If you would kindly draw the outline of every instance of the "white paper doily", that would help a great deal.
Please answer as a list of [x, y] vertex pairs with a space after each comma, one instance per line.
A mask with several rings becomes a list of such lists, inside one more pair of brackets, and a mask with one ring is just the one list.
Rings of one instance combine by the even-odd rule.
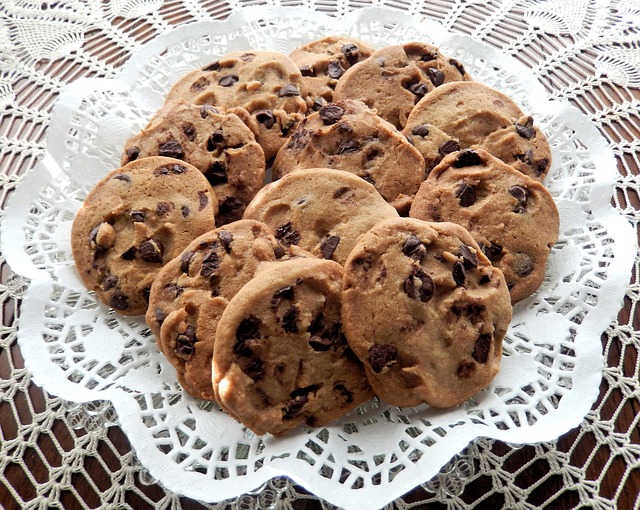
[[[552, 102], [528, 69], [514, 59], [468, 37], [449, 34], [438, 25], [392, 9], [366, 8], [337, 19], [303, 9], [245, 9], [222, 22], [205, 22], [182, 26], [146, 45], [126, 63], [118, 80], [82, 79], [66, 88], [54, 109], [46, 140], [47, 155], [22, 181], [11, 196], [2, 225], [2, 246], [12, 270], [31, 280], [21, 308], [18, 342], [33, 380], [50, 393], [75, 402], [110, 400], [138, 457], [154, 477], [173, 492], [204, 501], [218, 501], [240, 495], [276, 475], [286, 475], [320, 497], [344, 508], [362, 508], [364, 500], [382, 506], [433, 476], [455, 454], [476, 437], [491, 437], [518, 444], [550, 440], [578, 425], [596, 399], [603, 366], [600, 335], [620, 310], [634, 255], [633, 230], [611, 205], [617, 164], [605, 141], [585, 116], [565, 102]], [[413, 40], [435, 43], [448, 55], [462, 61], [473, 78], [504, 91], [536, 118], [552, 144], [554, 163], [545, 183], [557, 202], [561, 218], [560, 238], [550, 255], [545, 282], [535, 295], [517, 305], [505, 343], [501, 372], [489, 388], [458, 408], [442, 411], [424, 407], [401, 409], [373, 401], [325, 428], [299, 431], [286, 438], [256, 437], [211, 404], [198, 401], [180, 391], [173, 368], [159, 352], [142, 319], [123, 318], [97, 302], [79, 281], [70, 252], [71, 221], [90, 188], [119, 162], [125, 139], [142, 128], [161, 103], [169, 86], [185, 73], [235, 49], [269, 49], [287, 53], [304, 42], [337, 32], [352, 35], [378, 47]]]

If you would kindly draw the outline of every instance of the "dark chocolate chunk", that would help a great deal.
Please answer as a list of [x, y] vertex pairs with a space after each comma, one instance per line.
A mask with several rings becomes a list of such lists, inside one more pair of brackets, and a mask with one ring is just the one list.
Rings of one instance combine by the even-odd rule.
[[351, 269], [354, 270], [360, 269], [365, 272], [369, 271], [373, 264], [373, 262], [370, 256], [364, 256], [355, 258], [351, 262]]
[[460, 183], [457, 188], [455, 194], [458, 199], [461, 206], [464, 207], [468, 207], [474, 204], [477, 200], [476, 191], [475, 187], [466, 183]]
[[164, 246], [160, 241], [153, 239], [149, 239], [141, 243], [139, 250], [141, 258], [148, 262], [158, 263], [163, 261]]
[[181, 213], [184, 218], [186, 218], [189, 216], [190, 212], [190, 207], [186, 205], [183, 205], [181, 208]]
[[303, 77], [313, 77], [317, 76], [315, 71], [311, 65], [305, 65], [299, 68], [299, 69]]
[[282, 327], [285, 332], [292, 333], [298, 333], [298, 325], [297, 323], [299, 311], [298, 312], [298, 307], [294, 304], [289, 307], [285, 312], [282, 317]]
[[415, 95], [420, 98], [424, 96], [428, 91], [427, 87], [424, 83], [418, 82], [417, 83], [413, 83], [408, 86], [408, 90]]
[[321, 119], [325, 125], [331, 125], [335, 123], [341, 119], [344, 114], [343, 108], [334, 104], [329, 104], [319, 109], [319, 115]]
[[361, 148], [361, 143], [354, 139], [350, 139], [342, 143], [339, 147], [337, 151], [338, 155], [358, 152]]
[[193, 257], [195, 255], [193, 251], [185, 251], [181, 254], [180, 258], [181, 262], [181, 271], [184, 273], [188, 273], [190, 264]]
[[489, 332], [488, 334], [480, 334], [474, 345], [474, 350], [472, 356], [476, 361], [483, 364], [487, 362], [488, 359], [492, 341], [492, 336]]
[[271, 110], [260, 110], [256, 112], [255, 111], [254, 115], [257, 121], [262, 124], [268, 129], [272, 128], [276, 121], [274, 114]]
[[321, 97], [317, 97], [319, 98], [315, 98], [312, 104], [312, 110], [314, 111], [318, 111], [324, 107], [328, 104], [326, 100]]
[[173, 163], [162, 165], [155, 168], [153, 172], [154, 176], [158, 176], [177, 175], [187, 172], [187, 168], [181, 164]]
[[435, 293], [435, 284], [432, 278], [421, 269], [414, 267], [411, 273], [403, 283], [403, 290], [408, 297], [414, 300], [419, 300], [425, 303], [429, 301]]
[[463, 262], [457, 261], [452, 268], [452, 272], [453, 278], [457, 286], [463, 285], [466, 279], [466, 271]]
[[344, 186], [346, 187], [341, 187], [336, 190], [333, 194], [333, 198], [335, 199], [339, 199], [341, 197], [351, 189], [351, 188]]
[[159, 326], [163, 323], [166, 318], [166, 315], [163, 310], [162, 310], [158, 308], [154, 308], [154, 317], [156, 321]]
[[348, 43], [341, 46], [341, 51], [347, 61], [351, 65], [357, 64], [359, 57], [359, 49], [357, 45], [352, 43]]
[[165, 284], [163, 288], [163, 290], [173, 295], [174, 299], [178, 297], [183, 293], [184, 289], [184, 288], [176, 284], [171, 282], [172, 283]]
[[524, 124], [521, 124], [516, 121], [515, 124], [515, 129], [519, 136], [526, 139], [530, 139], [535, 137], [535, 130], [533, 126], [533, 119], [530, 115], [526, 119]]
[[220, 66], [219, 61], [215, 61], [200, 69], [203, 71], [208, 72], [212, 71], [216, 71], [220, 69]]
[[402, 253], [407, 256], [410, 257], [419, 262], [423, 260], [427, 252], [426, 247], [420, 240], [418, 237], [411, 233], [403, 245], [402, 249]]
[[189, 141], [195, 141], [197, 135], [197, 131], [194, 125], [190, 123], [185, 123], [182, 127], [182, 131]]
[[324, 259], [331, 259], [332, 256], [340, 241], [340, 236], [328, 236], [323, 239], [320, 246], [320, 251]]
[[274, 255], [276, 259], [280, 259], [286, 255], [286, 253], [283, 247], [279, 244], [277, 244], [277, 245], [273, 247]]
[[139, 157], [140, 153], [140, 148], [136, 146], [132, 146], [126, 150], [126, 156], [129, 161], [133, 161], [137, 159]]
[[246, 205], [244, 201], [237, 197], [229, 196], [219, 206], [219, 210], [216, 216], [216, 225], [220, 226], [236, 220], [240, 218]]
[[210, 81], [207, 77], [203, 76], [202, 76], [192, 83], [190, 87], [190, 90], [195, 93], [200, 92], [205, 89], [210, 85]]
[[533, 169], [537, 176], [538, 176], [542, 175], [546, 171], [550, 161], [549, 160], [548, 158], [541, 158], [541, 159], [534, 162], [532, 166]]
[[237, 81], [238, 83], [239, 77], [235, 74], [228, 74], [219, 79], [218, 84], [223, 87], [229, 87], [233, 86]]
[[476, 367], [473, 362], [467, 361], [462, 361], [459, 365], [456, 371], [457, 377], [461, 379], [467, 379], [472, 376], [474, 371], [475, 371]]
[[173, 140], [170, 140], [166, 142], [159, 145], [159, 156], [168, 157], [176, 159], [183, 159], [184, 155], [184, 152], [181, 145], [177, 141]]
[[443, 143], [439, 149], [439, 153], [444, 156], [450, 153], [455, 152], [460, 150], [460, 145], [456, 140], [450, 139]]
[[458, 61], [456, 59], [450, 58], [449, 63], [455, 67], [458, 71], [463, 77], [466, 73], [464, 66]]
[[333, 340], [329, 338], [322, 337], [315, 335], [310, 337], [309, 342], [310, 347], [315, 351], [320, 352], [325, 352], [331, 349], [334, 344]]
[[231, 252], [231, 244], [233, 240], [233, 235], [231, 232], [224, 230], [220, 230], [218, 233], [218, 237], [220, 240], [227, 254]]
[[480, 248], [490, 261], [492, 262], [496, 261], [503, 251], [503, 247], [500, 245], [495, 243], [491, 243], [488, 245], [482, 244], [484, 243], [479, 243]]
[[189, 361], [195, 353], [195, 347], [194, 345], [197, 340], [195, 333], [195, 328], [189, 324], [184, 333], [180, 334], [176, 337], [176, 346], [174, 350], [176, 356], [185, 361]]
[[218, 269], [219, 265], [219, 258], [214, 246], [214, 248], [203, 258], [200, 273], [201, 276], [208, 277], [212, 276], [214, 272]]
[[250, 347], [251, 341], [260, 338], [259, 328], [262, 322], [256, 317], [251, 314], [249, 317], [241, 321], [236, 331], [236, 343], [233, 348], [234, 352], [235, 353], [242, 356], [252, 356], [252, 351]]
[[135, 247], [130, 247], [130, 248], [123, 253], [122, 252], [121, 258], [125, 260], [133, 260], [135, 257], [137, 251]]
[[297, 151], [303, 149], [307, 145], [309, 138], [310, 132], [303, 128], [299, 128], [292, 134], [287, 144], [287, 148]]
[[199, 205], [199, 210], [203, 210], [205, 208], [209, 201], [208, 195], [207, 195], [206, 191], [198, 191]]
[[534, 271], [535, 265], [533, 258], [529, 255], [525, 253], [516, 253], [514, 257], [514, 261], [513, 268], [515, 274], [520, 277], [525, 277], [529, 275]]
[[534, 162], [533, 157], [533, 151], [530, 149], [523, 154], [519, 154], [515, 156], [516, 158], [522, 162], [531, 166], [533, 166]]
[[216, 131], [211, 135], [207, 141], [207, 151], [212, 152], [222, 149], [224, 144], [224, 136], [222, 131]]
[[102, 281], [102, 287], [104, 291], [107, 291], [113, 288], [117, 285], [118, 281], [119, 280], [117, 276], [113, 275], [107, 275]]
[[457, 155], [454, 163], [454, 167], [460, 168], [478, 165], [482, 165], [482, 160], [479, 154], [475, 151], [471, 149], [465, 149]]
[[263, 365], [263, 361], [259, 358], [254, 356], [250, 358], [248, 362], [244, 364], [241, 364], [241, 370], [248, 376], [255, 381], [261, 380], [265, 374], [265, 370]]
[[283, 410], [283, 419], [291, 419], [299, 415], [302, 409], [309, 399], [308, 397], [309, 393], [315, 393], [318, 389], [318, 385], [310, 385], [310, 386], [294, 390], [290, 395], [291, 398]]
[[443, 84], [445, 77], [443, 73], [439, 70], [435, 68], [428, 68], [426, 72], [427, 75], [434, 86], [437, 87]]
[[253, 53], [244, 53], [244, 54], [240, 56], [240, 60], [241, 60], [244, 62], [250, 62], [254, 60], [256, 55]]
[[226, 164], [222, 161], [218, 160], [213, 162], [204, 174], [207, 179], [212, 186], [228, 182], [226, 171]]
[[149, 302], [151, 288], [150, 287], [146, 287], [142, 289], [141, 293], [144, 301], [148, 304]]
[[164, 202], [158, 202], [156, 206], [156, 213], [158, 216], [162, 216], [166, 214], [174, 208], [174, 206], [172, 203]]
[[299, 89], [295, 86], [291, 84], [287, 84], [280, 88], [278, 92], [278, 96], [281, 97], [291, 97], [298, 96], [301, 94], [300, 93]]
[[508, 188], [508, 192], [515, 198], [516, 198], [521, 205], [526, 206], [528, 198], [528, 192], [525, 188], [515, 185], [517, 186], [512, 186]]
[[131, 183], [131, 178], [129, 175], [125, 174], [119, 174], [115, 176], [114, 175], [114, 179], [124, 182], [129, 183]]
[[479, 280], [479, 284], [482, 285], [489, 283], [491, 281], [489, 276], [485, 274], [481, 276], [481, 277]]
[[395, 362], [397, 357], [397, 349], [395, 345], [389, 344], [382, 344], [380, 345], [375, 345], [370, 348], [368, 352], [368, 362], [375, 373], [378, 373]]
[[468, 246], [463, 244], [460, 247], [458, 254], [462, 257], [463, 261], [464, 268], [468, 270], [475, 268], [479, 265], [479, 260], [477, 254]]
[[436, 59], [437, 58], [437, 54], [428, 53], [421, 55], [421, 61], [425, 62], [429, 62]]
[[412, 129], [411, 133], [414, 135], [418, 136], [425, 137], [429, 135], [429, 131], [428, 127], [424, 125], [420, 125]]
[[338, 79], [344, 74], [344, 70], [340, 63], [336, 61], [333, 61], [328, 64], [327, 73], [330, 77], [334, 79]]
[[287, 222], [286, 224], [282, 225], [276, 229], [275, 236], [280, 242], [286, 246], [296, 245], [300, 242], [301, 237], [298, 231], [293, 228], [291, 222]]
[[132, 221], [135, 222], [144, 222], [145, 218], [145, 212], [143, 211], [130, 211], [129, 215]]
[[200, 109], [200, 114], [201, 118], [205, 119], [211, 114], [218, 114], [218, 110], [212, 106], [210, 105], [202, 105]]
[[294, 299], [294, 286], [287, 286], [275, 292], [272, 297], [271, 304], [271, 309], [275, 311], [283, 299], [290, 300]]
[[120, 288], [116, 288], [116, 289], [111, 295], [109, 301], [111, 307], [118, 310], [124, 310], [128, 308], [128, 297]]

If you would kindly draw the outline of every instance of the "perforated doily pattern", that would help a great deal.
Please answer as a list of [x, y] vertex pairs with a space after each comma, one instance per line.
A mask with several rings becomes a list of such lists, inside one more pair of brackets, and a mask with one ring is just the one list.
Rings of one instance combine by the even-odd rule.
[[[286, 466], [292, 454], [326, 491], [393, 487], [417, 466], [424, 467], [423, 488], [396, 506], [445, 500], [452, 508], [476, 505], [537, 507], [562, 501], [595, 503], [604, 509], [634, 498], [624, 494], [640, 453], [633, 407], [638, 401], [638, 333], [633, 323], [639, 288], [632, 282], [625, 293], [630, 312], [607, 327], [603, 339], [606, 364], [598, 402], [587, 412], [598, 392], [599, 368], [600, 334], [606, 328], [601, 311], [616, 292], [607, 286], [623, 272], [622, 285], [629, 280], [629, 250], [620, 254], [619, 236], [630, 232], [610, 218], [627, 218], [637, 229], [638, 99], [631, 87], [638, 87], [638, 9], [617, 3], [483, 2], [392, 3], [382, 26], [365, 17], [350, 27], [351, 33], [380, 45], [416, 38], [436, 43], [468, 65], [475, 78], [505, 90], [533, 114], [549, 135], [557, 164], [547, 183], [565, 218], [542, 291], [522, 305], [506, 341], [504, 367], [495, 385], [456, 413], [443, 417], [426, 409], [402, 410], [372, 402], [328, 429], [309, 431], [300, 444], [274, 444], [231, 425], [217, 410], [188, 399], [180, 392], [171, 369], [150, 340], [142, 322], [106, 315], [75, 278], [68, 254], [69, 223], [90, 186], [117, 160], [122, 142], [151, 115], [171, 80], [227, 48], [271, 48], [286, 52], [324, 28], [306, 13], [295, 19], [243, 10], [242, 28], [217, 38], [197, 29], [178, 42], [169, 39], [165, 49], [142, 47], [142, 43], [185, 21], [209, 22], [246, 6], [240, 3], [122, 1], [105, 6], [94, 2], [16, 3], [4, 8], [0, 33], [0, 103], [5, 111], [0, 134], [2, 154], [2, 204], [19, 182], [9, 215], [19, 213], [20, 227], [2, 236], [3, 255], [21, 277], [4, 270], [1, 291], [4, 305], [0, 368], [2, 372], [0, 470], [8, 501], [34, 508], [76, 500], [81, 506], [116, 505], [181, 506], [179, 497], [156, 486], [150, 470], [165, 478], [154, 458], [169, 459], [174, 468], [220, 482], [219, 496], [238, 496], [223, 482], [245, 477], [255, 492], [232, 500], [238, 508], [270, 507], [308, 497], [280, 477], [261, 484]], [[508, 441], [537, 442], [554, 437], [555, 418], [565, 408], [583, 408], [573, 426], [587, 413], [578, 430], [560, 440], [517, 449], [489, 440], [475, 440], [464, 452], [445, 462], [476, 436], [493, 436]], [[154, 454], [144, 453], [143, 468], [132, 451], [117, 451], [121, 434], [118, 422], [132, 438], [136, 429], [144, 430]], [[56, 378], [56, 398], [37, 391], [21, 357], [49, 359], [52, 371], [35, 373], [39, 385]], [[44, 350], [16, 343], [18, 306], [23, 298], [20, 327], [38, 335]], [[343, 18], [360, 5], [305, 2], [305, 6]], [[620, 474], [618, 492], [609, 494], [600, 482], [615, 468]], [[557, 486], [557, 499], [536, 501], [536, 490], [543, 484]], [[609, 206], [612, 169], [618, 166], [616, 213]], [[390, 427], [400, 431], [372, 448], [368, 440]], [[544, 87], [518, 79], [519, 66], [530, 69]], [[471, 502], [464, 496], [476, 484], [484, 485], [483, 496]], [[93, 457], [110, 483], [91, 478]], [[442, 23], [406, 23], [405, 12]], [[89, 480], [90, 495], [78, 493], [77, 476]], [[471, 36], [487, 45], [469, 50], [468, 40], [448, 33]], [[110, 80], [67, 84], [86, 74]], [[597, 464], [604, 448], [618, 461]], [[32, 475], [40, 464], [50, 468], [46, 477]], [[48, 154], [36, 170], [22, 177], [47, 150]], [[514, 371], [531, 371], [526, 383], [514, 376]], [[434, 454], [445, 440], [454, 444], [450, 450]], [[433, 457], [437, 469], [425, 468], [424, 457]], [[415, 486], [415, 472], [399, 494]], [[22, 256], [10, 258], [9, 251], [20, 249]], [[92, 338], [114, 338], [113, 342], [94, 342]], [[189, 486], [189, 494], [209, 499]], [[533, 469], [543, 476], [525, 475]]]

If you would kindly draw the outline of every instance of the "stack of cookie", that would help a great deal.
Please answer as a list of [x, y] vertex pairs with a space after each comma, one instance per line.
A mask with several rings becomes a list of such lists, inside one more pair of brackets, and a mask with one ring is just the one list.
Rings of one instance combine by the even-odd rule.
[[502, 340], [512, 316], [512, 304], [531, 295], [542, 282], [547, 255], [558, 234], [558, 212], [542, 182], [552, 162], [546, 137], [509, 97], [472, 80], [460, 62], [446, 57], [433, 45], [415, 42], [376, 50], [350, 37], [328, 37], [284, 54], [262, 51], [234, 51], [178, 80], [147, 127], [125, 143], [121, 167], [107, 175], [88, 196], [73, 223], [73, 255], [83, 281], [101, 301], [121, 314], [143, 314], [161, 350], [176, 369], [180, 385], [194, 397], [216, 401], [222, 409], [258, 434], [282, 435], [303, 423], [312, 426], [324, 425], [376, 395], [392, 405], [454, 407], [487, 386], [499, 370]]

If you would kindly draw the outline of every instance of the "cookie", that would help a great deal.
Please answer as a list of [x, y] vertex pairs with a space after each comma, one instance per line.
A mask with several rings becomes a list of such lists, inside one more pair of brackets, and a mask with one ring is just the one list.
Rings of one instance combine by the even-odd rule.
[[265, 173], [265, 160], [264, 153], [251, 131], [236, 115], [224, 113], [208, 105], [199, 106], [183, 101], [176, 101], [166, 105], [156, 114], [145, 128], [126, 142], [122, 161], [122, 165], [139, 158], [153, 156], [164, 156], [183, 160], [199, 169], [207, 178], [214, 190], [219, 202], [219, 210], [215, 220], [218, 226], [240, 219], [247, 204], [263, 184]]
[[292, 129], [307, 111], [306, 101], [308, 96], [301, 74], [296, 64], [284, 54], [266, 51], [234, 51], [211, 63], [186, 75], [174, 85], [167, 95], [166, 103], [183, 99], [195, 104], [219, 106], [239, 115], [250, 128], [263, 149], [267, 159], [273, 157], [288, 137]]
[[443, 408], [458, 405], [487, 386], [497, 374], [501, 357], [501, 345], [512, 315], [509, 295], [502, 272], [492, 266], [466, 229], [451, 223], [431, 223], [409, 218], [383, 221], [360, 238], [345, 264], [342, 314], [344, 332], [353, 351], [364, 364], [366, 373], [374, 391], [384, 401], [397, 406], [413, 406], [424, 402], [434, 407]]
[[342, 333], [341, 314], [342, 267], [334, 261], [300, 258], [276, 264], [260, 272], [231, 299], [218, 324], [213, 357], [214, 391], [221, 406], [256, 434], [282, 435], [303, 423], [311, 427], [324, 426], [373, 396], [361, 365], [350, 350]]
[[122, 314], [134, 315], [146, 313], [150, 289], [155, 276], [163, 265], [175, 257], [196, 237], [214, 228], [217, 203], [215, 194], [204, 176], [198, 169], [187, 163], [164, 157], [151, 157], [139, 159], [111, 172], [100, 181], [88, 195], [73, 221], [71, 237], [72, 252], [79, 274], [87, 288], [95, 292], [98, 299]]
[[405, 44], [390, 46], [380, 49], [368, 58], [347, 70], [337, 83], [334, 93], [334, 101], [345, 99], [354, 99], [362, 101], [371, 108], [375, 109], [382, 118], [391, 123], [399, 129], [403, 128], [411, 111], [418, 101], [428, 93], [445, 83], [463, 80], [472, 80], [461, 63], [454, 59], [444, 56], [435, 46], [418, 42], [410, 42]]
[[327, 167], [348, 171], [355, 174], [374, 185], [378, 192], [402, 214], [407, 213], [413, 198], [425, 176], [423, 157], [394, 126], [381, 118], [361, 101], [343, 100], [325, 106], [300, 122], [289, 140], [279, 151], [273, 163], [273, 174], [275, 179], [299, 168]]
[[399, 217], [396, 210], [379, 195], [371, 184], [348, 172], [328, 169], [303, 169], [287, 174], [281, 179], [266, 186], [256, 196], [246, 209], [244, 217], [264, 222], [272, 228], [275, 235], [283, 245], [296, 245], [321, 258], [333, 260], [343, 265], [351, 249], [359, 237], [383, 219]]
[[460, 82], [442, 85], [419, 101], [410, 114], [403, 132], [423, 155], [427, 173], [440, 162], [445, 155], [465, 148], [482, 148], [532, 178], [542, 181], [551, 167], [551, 151], [546, 137], [538, 127], [534, 125], [532, 117], [525, 114], [515, 102], [504, 94], [486, 85], [476, 82]]
[[345, 36], [329, 36], [322, 39], [313, 41], [294, 50], [289, 56], [299, 67], [307, 90], [309, 94], [308, 108], [318, 108], [333, 101], [333, 92], [339, 78], [353, 65], [366, 59], [376, 51], [373, 47], [359, 40]]
[[531, 295], [542, 284], [548, 255], [559, 234], [559, 214], [552, 197], [544, 186], [480, 149], [467, 149], [446, 156], [423, 183], [412, 205], [410, 216], [430, 221], [448, 221], [460, 224], [468, 230], [494, 265], [504, 273], [513, 304]]
[[266, 225], [252, 220], [240, 220], [203, 234], [191, 242], [177, 257], [166, 264], [157, 275], [151, 288], [146, 321], [156, 338], [160, 349], [176, 369], [180, 384], [188, 393], [198, 398], [214, 400], [211, 367], [216, 328], [221, 316], [232, 297], [250, 280], [261, 265], [293, 258], [292, 250], [281, 247]]

